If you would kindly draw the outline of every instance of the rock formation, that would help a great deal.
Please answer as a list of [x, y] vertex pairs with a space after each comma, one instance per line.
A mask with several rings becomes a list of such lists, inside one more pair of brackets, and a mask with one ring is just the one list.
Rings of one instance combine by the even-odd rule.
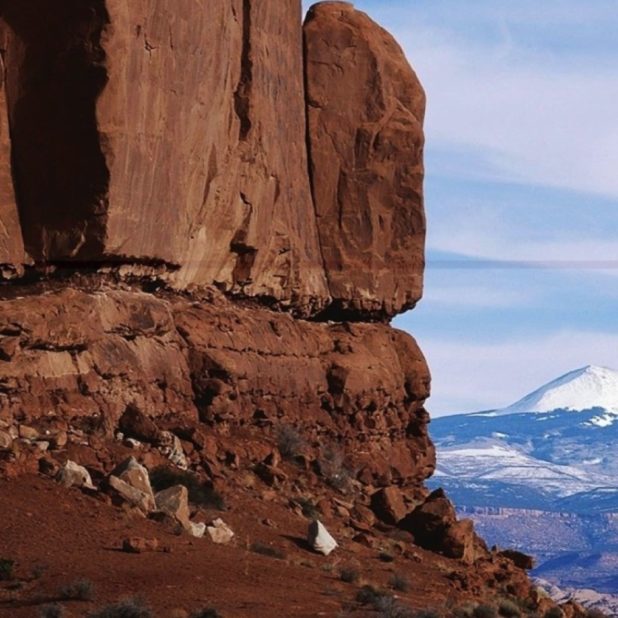
[[322, 252], [334, 308], [352, 315], [359, 310], [391, 315], [414, 306], [421, 297], [425, 230], [423, 199], [423, 163], [425, 95], [421, 85], [393, 37], [347, 2], [318, 3], [309, 11], [304, 29], [311, 176]]
[[5, 69], [3, 59], [0, 54], [0, 278], [10, 276], [21, 273], [25, 258], [23, 243], [11, 173], [11, 143], [9, 133], [7, 104], [5, 82]]
[[328, 297], [307, 171], [300, 20], [301, 5], [295, 0], [262, 3], [222, 0], [197, 3], [183, 0], [173, 4], [151, 0], [134, 2], [92, 0], [64, 3], [61, 11], [45, 2], [5, 3], [2, 12], [9, 99], [8, 113], [15, 145], [14, 170], [27, 250], [38, 262], [111, 262], [164, 265], [180, 287], [193, 282], [215, 284], [232, 293], [292, 301], [312, 312], [327, 303]]
[[[430, 374], [415, 339], [387, 324], [392, 316], [415, 305], [422, 291], [425, 220], [422, 204], [424, 90], [392, 37], [347, 2], [322, 2], [309, 12], [302, 30], [300, 0], [70, 0], [57, 4], [44, 0], [0, 1], [0, 273], [11, 280], [0, 287], [0, 471], [9, 476], [38, 469], [49, 475], [70, 460], [84, 464], [99, 483], [119, 464], [118, 445], [141, 450], [144, 460], [190, 469], [214, 482], [222, 478], [221, 466], [248, 472], [256, 482], [293, 491], [281, 460], [288, 456], [311, 484], [320, 481], [332, 492], [349, 492], [351, 502], [335, 502], [336, 512], [366, 537], [377, 514], [384, 528], [404, 522], [402, 534], [414, 535], [417, 544], [466, 561], [493, 560], [466, 523], [459, 525], [445, 496], [434, 519], [423, 482], [435, 469], [435, 452], [427, 430]], [[294, 453], [276, 441], [283, 430], [297, 434]], [[134, 495], [125, 476], [112, 476], [115, 492]], [[33, 426], [34, 438], [19, 435], [17, 427]]]
[[[179, 0], [172, 9], [158, 0], [65, 2], [60, 9], [40, 0], [1, 4], [0, 27], [4, 64], [0, 110], [1, 196], [3, 229], [0, 238], [0, 262], [20, 268], [25, 261], [17, 217], [19, 212], [26, 249], [37, 263], [61, 265], [125, 264], [124, 272], [140, 274], [146, 265], [177, 288], [213, 284], [235, 296], [258, 297], [305, 315], [343, 311], [355, 319], [390, 316], [413, 305], [420, 298], [423, 266], [422, 148], [423, 90], [394, 40], [366, 17], [343, 3], [323, 3], [310, 13], [305, 28], [306, 72], [303, 77], [301, 6], [297, 0], [257, 3], [246, 0], [195, 2]], [[338, 53], [348, 45], [364, 50], [358, 57]], [[308, 90], [309, 136], [307, 130], [304, 83]]]
[[[48, 416], [50, 411], [63, 418], [91, 417], [106, 431], [126, 430], [128, 416], [136, 409], [152, 417], [199, 418], [213, 428], [222, 425], [234, 428], [257, 423], [293, 425], [315, 440], [338, 445], [351, 452], [355, 467], [382, 486], [396, 483], [418, 485], [433, 472], [435, 453], [425, 427], [429, 418], [422, 405], [429, 393], [429, 375], [424, 359], [411, 336], [381, 324], [314, 323], [296, 320], [286, 313], [276, 313], [260, 307], [240, 307], [218, 294], [203, 302], [189, 302], [182, 298], [163, 299], [132, 291], [109, 290], [90, 292], [64, 288], [44, 294], [3, 301], [0, 305], [0, 346], [6, 362], [0, 362], [0, 408], [8, 417], [17, 418], [25, 412], [32, 419]], [[146, 431], [133, 435], [145, 440]]]

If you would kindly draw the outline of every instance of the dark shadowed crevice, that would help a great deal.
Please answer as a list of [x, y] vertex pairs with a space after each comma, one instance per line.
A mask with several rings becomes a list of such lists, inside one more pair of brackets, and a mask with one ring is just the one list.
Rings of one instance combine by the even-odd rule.
[[348, 322], [389, 323], [392, 317], [384, 307], [376, 303], [375, 308], [365, 307], [355, 307], [353, 302], [343, 299], [333, 299], [331, 303], [321, 311], [309, 319], [309, 321], [316, 322]]
[[7, 93], [16, 197], [26, 248], [36, 261], [63, 261], [100, 259], [103, 251], [107, 213], [107, 196], [109, 173], [103, 153], [96, 121], [96, 101], [108, 81], [101, 39], [109, 20], [104, 0], [64, 0], [60, 2], [45, 0], [21, 0], [2, 4], [2, 18], [6, 41]]
[[250, 104], [253, 76], [253, 66], [251, 50], [251, 0], [243, 0], [242, 23], [242, 39], [241, 70], [240, 79], [234, 95], [235, 105], [235, 111], [240, 121], [240, 125], [239, 140], [245, 141], [252, 127], [252, 123], [250, 115]]
[[230, 251], [237, 256], [235, 265], [232, 277], [235, 284], [243, 286], [251, 281], [251, 274], [257, 255], [258, 249], [248, 243], [249, 229], [253, 212], [253, 206], [242, 191], [240, 197], [245, 207], [245, 216], [241, 225], [237, 230], [230, 244]]

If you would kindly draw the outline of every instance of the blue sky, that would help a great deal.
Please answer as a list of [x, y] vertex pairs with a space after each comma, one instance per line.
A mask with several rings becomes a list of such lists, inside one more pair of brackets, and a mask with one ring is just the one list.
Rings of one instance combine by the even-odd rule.
[[425, 352], [433, 373], [433, 394], [428, 406], [434, 416], [505, 406], [545, 382], [578, 367], [593, 363], [618, 368], [618, 36], [618, 8], [615, 0], [466, 0], [356, 0], [355, 4], [396, 36], [427, 90], [426, 207], [429, 225], [425, 298], [415, 310], [397, 318], [395, 324], [413, 334]]

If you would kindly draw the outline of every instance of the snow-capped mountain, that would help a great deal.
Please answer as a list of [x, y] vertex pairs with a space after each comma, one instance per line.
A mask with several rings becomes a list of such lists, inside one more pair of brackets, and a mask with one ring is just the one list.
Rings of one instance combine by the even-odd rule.
[[[539, 572], [554, 583], [575, 587], [594, 588], [604, 594], [618, 594], [618, 580], [615, 576], [618, 552], [618, 371], [606, 368], [590, 366], [569, 373], [545, 385], [506, 408], [434, 419], [429, 427], [437, 449], [437, 471], [429, 483], [432, 487], [443, 487], [464, 511], [475, 520], [481, 532], [489, 542], [514, 547], [537, 556], [540, 565]], [[589, 568], [575, 569], [575, 558]], [[592, 558], [596, 560], [594, 573], [590, 567]]]
[[516, 507], [552, 510], [566, 500], [577, 511], [577, 494], [582, 496], [582, 508], [607, 512], [618, 511], [618, 414], [618, 372], [612, 369], [590, 366], [569, 373], [547, 384], [512, 405], [499, 410], [439, 418], [432, 421], [431, 432], [438, 450], [438, 466], [434, 481], [451, 490], [457, 502], [470, 506]]
[[517, 413], [542, 413], [556, 410], [581, 411], [593, 408], [602, 408], [608, 413], [618, 415], [618, 371], [603, 367], [588, 366], [566, 374], [547, 384], [508, 407], [488, 413], [494, 415], [505, 415]]

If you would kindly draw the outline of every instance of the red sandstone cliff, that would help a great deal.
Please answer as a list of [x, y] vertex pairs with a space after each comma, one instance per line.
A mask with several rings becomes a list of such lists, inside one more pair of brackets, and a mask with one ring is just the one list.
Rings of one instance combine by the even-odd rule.
[[[252, 299], [305, 317], [364, 320], [386, 319], [419, 300], [422, 285], [424, 225], [422, 196], [423, 90], [399, 47], [386, 32], [346, 3], [322, 3], [310, 11], [304, 26], [304, 60], [300, 2], [208, 1], [200, 12], [187, 0], [170, 5], [157, 0], [65, 2], [59, 8], [41, 0], [1, 4], [2, 57], [4, 64], [1, 135], [3, 208], [2, 262], [18, 273], [27, 262], [21, 241], [31, 259], [53, 279], [92, 268], [126, 278], [148, 274], [179, 290], [214, 285], [233, 300]], [[368, 441], [367, 453], [385, 485], [392, 481], [421, 483], [433, 469], [433, 450], [425, 429], [429, 376], [424, 359], [411, 338], [386, 326], [311, 324], [261, 310], [216, 306], [206, 301], [192, 312], [142, 295], [56, 291], [41, 300], [26, 289], [27, 299], [2, 303], [4, 345], [9, 360], [1, 368], [7, 386], [0, 395], [5, 412], [43, 415], [51, 405], [68, 415], [100, 413], [111, 428], [126, 406], [135, 401], [150, 415], [195, 412], [213, 419], [223, 407], [236, 424], [259, 408], [307, 425], [321, 419], [336, 439]], [[223, 317], [240, 311], [236, 321], [225, 327], [227, 345], [219, 337]], [[134, 331], [133, 319], [149, 324], [159, 336]], [[215, 396], [200, 392], [216, 379], [222, 391]], [[133, 334], [128, 342], [118, 327]]]
[[156, 436], [163, 426], [182, 439], [191, 468], [215, 482], [224, 477], [221, 466], [254, 474], [264, 483], [296, 488], [299, 482], [278, 470], [279, 455], [268, 454], [281, 427], [292, 427], [304, 438], [299, 464], [314, 486], [320, 479], [341, 490], [323, 463], [335, 452], [352, 490], [350, 507], [337, 507], [352, 528], [371, 533], [370, 505], [388, 528], [403, 519], [420, 546], [424, 528], [431, 528], [431, 549], [467, 564], [481, 560], [493, 579], [518, 591], [530, 589], [524, 574], [486, 549], [466, 523], [458, 521], [444, 496], [428, 497], [422, 482], [434, 471], [435, 454], [428, 432], [429, 369], [413, 338], [388, 326], [390, 317], [414, 306], [421, 296], [424, 263], [423, 156], [424, 90], [391, 35], [346, 2], [323, 2], [309, 11], [302, 31], [300, 0], [68, 0], [64, 2], [0, 0], [0, 264], [6, 282], [0, 289], [0, 429], [28, 425], [52, 436], [78, 426], [75, 441], [53, 441], [46, 456], [23, 436], [0, 452], [0, 469], [9, 475], [52, 468], [69, 457], [86, 459], [94, 474], [108, 474], [118, 456], [113, 437], [135, 414]]
[[[4, 231], [0, 261], [21, 268], [25, 261], [17, 218], [19, 212], [27, 253], [39, 264], [119, 263], [158, 266], [158, 272], [175, 287], [214, 284], [233, 295], [264, 298], [303, 315], [349, 310], [350, 315], [385, 318], [413, 305], [420, 297], [422, 284], [424, 223], [422, 198], [423, 90], [393, 38], [345, 3], [323, 3], [307, 17], [303, 62], [300, 3], [295, 0], [255, 3], [244, 0], [204, 2], [201, 10], [187, 0], [169, 4], [155, 0], [66, 2], [59, 6], [33, 0], [23, 3], [3, 2], [1, 16], [3, 72], [1, 106], [2, 200]], [[308, 135], [305, 87], [309, 101]]]

